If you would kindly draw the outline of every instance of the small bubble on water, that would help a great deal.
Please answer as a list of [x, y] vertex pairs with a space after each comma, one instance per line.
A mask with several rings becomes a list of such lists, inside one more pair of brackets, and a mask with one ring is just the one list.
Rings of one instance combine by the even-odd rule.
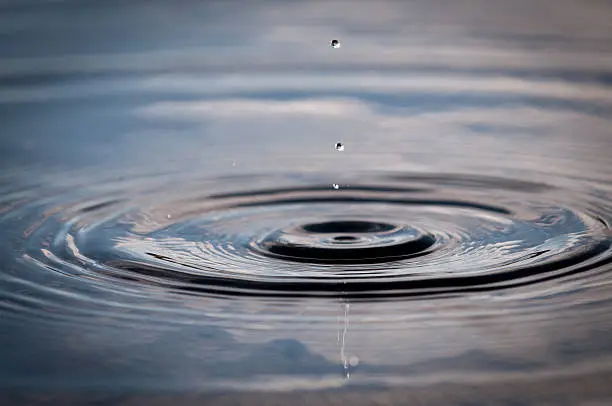
[[335, 149], [340, 152], [344, 151], [344, 144], [343, 144], [339, 142], [335, 144]]
[[334, 184], [331, 186], [335, 189], [339, 189], [339, 185], [338, 184]]
[[330, 46], [335, 49], [340, 48], [341, 45], [339, 40], [338, 40], [335, 39], [330, 41]]

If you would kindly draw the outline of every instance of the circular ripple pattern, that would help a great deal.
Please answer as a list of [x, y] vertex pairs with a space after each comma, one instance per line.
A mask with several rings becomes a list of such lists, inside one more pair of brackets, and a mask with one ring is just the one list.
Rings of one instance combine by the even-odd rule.
[[304, 225], [274, 232], [254, 244], [263, 254], [278, 258], [302, 262], [338, 264], [347, 263], [363, 264], [375, 262], [379, 263], [413, 257], [425, 254], [427, 249], [435, 243], [434, 237], [415, 229], [370, 221], [337, 220]]
[[23, 253], [23, 260], [34, 265], [38, 273], [56, 272], [117, 290], [137, 286], [152, 286], [190, 294], [213, 293], [232, 295], [373, 297], [445, 294], [510, 288], [600, 269], [610, 261], [609, 221], [612, 216], [605, 199], [547, 185], [501, 179], [441, 176], [386, 175], [373, 178], [358, 177], [341, 191], [330, 190], [326, 177], [259, 178], [190, 181], [178, 186], [151, 181], [146, 188], [135, 189], [128, 184], [111, 184], [30, 201], [15, 194], [8, 195], [1, 212], [4, 229], [20, 230], [21, 238], [10, 248]]

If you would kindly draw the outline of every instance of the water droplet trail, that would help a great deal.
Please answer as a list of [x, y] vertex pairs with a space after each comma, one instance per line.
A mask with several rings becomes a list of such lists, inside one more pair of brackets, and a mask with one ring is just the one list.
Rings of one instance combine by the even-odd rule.
[[349, 325], [349, 308], [350, 306], [348, 302], [344, 302], [343, 305], [344, 309], [343, 326], [343, 331], [341, 335], [339, 335], [340, 343], [339, 341], [340, 347], [340, 356], [343, 367], [344, 373], [344, 377], [347, 381], [350, 377], [350, 373], [349, 369], [350, 365], [349, 359], [346, 357], [345, 350], [346, 337]]

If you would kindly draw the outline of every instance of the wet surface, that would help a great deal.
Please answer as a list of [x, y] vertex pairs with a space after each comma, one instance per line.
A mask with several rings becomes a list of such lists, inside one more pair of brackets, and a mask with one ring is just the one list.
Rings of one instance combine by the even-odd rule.
[[164, 2], [0, 1], [0, 5], [0, 322], [0, 398], [12, 404], [136, 404], [140, 403], [285, 404], [299, 396], [307, 404], [504, 404], [607, 405], [612, 375], [612, 278], [612, 125], [612, 6], [600, 1], [474, 2], [455, 2]]

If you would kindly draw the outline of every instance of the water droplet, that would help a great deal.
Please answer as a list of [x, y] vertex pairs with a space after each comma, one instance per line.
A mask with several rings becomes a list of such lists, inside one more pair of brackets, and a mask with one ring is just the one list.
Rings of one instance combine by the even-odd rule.
[[359, 363], [359, 358], [357, 356], [354, 355], [350, 356], [349, 361], [348, 359], [349, 365], [354, 367], [358, 365]]
[[338, 40], [335, 39], [330, 41], [330, 46], [335, 49], [340, 48], [341, 45], [339, 40]]
[[232, 163], [232, 167], [235, 167], [236, 165], [236, 161], [233, 161]]
[[333, 184], [332, 187], [337, 190], [338, 188], [339, 190], [339, 185], [337, 184]]
[[172, 215], [171, 217], [171, 214], [168, 214], [167, 217], [169, 219], [171, 219]]
[[339, 142], [335, 144], [335, 149], [340, 152], [344, 151], [344, 144], [343, 144]]

